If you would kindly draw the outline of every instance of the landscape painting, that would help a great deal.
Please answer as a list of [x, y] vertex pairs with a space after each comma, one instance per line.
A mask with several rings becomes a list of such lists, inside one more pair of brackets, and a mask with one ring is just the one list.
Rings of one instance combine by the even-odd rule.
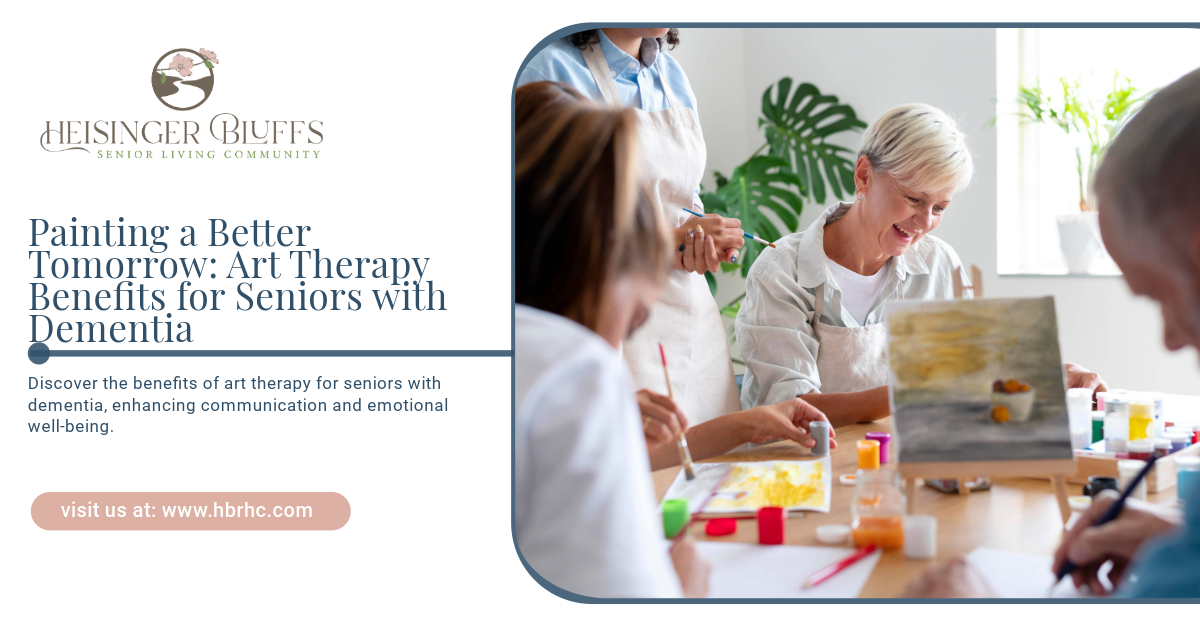
[[1053, 297], [1029, 299], [976, 299], [945, 301], [897, 301], [886, 304], [890, 375], [889, 389], [901, 463], [1072, 459], [1064, 380]]

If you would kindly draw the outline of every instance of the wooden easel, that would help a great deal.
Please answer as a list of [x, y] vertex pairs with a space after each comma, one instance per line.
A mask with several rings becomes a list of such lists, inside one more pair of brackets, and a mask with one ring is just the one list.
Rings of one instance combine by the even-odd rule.
[[[1066, 460], [990, 461], [986, 462], [922, 463], [905, 464], [901, 459], [898, 466], [904, 478], [908, 512], [912, 513], [916, 497], [916, 479], [921, 478], [958, 478], [959, 494], [964, 496], [970, 493], [966, 482], [982, 475], [995, 477], [1012, 476], [1049, 476], [1064, 524], [1069, 518], [1070, 510], [1066, 487], [1066, 476], [1076, 473], [1075, 459]], [[971, 284], [964, 284], [962, 268], [953, 274], [954, 299], [962, 299], [968, 289], [971, 293], [971, 298], [983, 298], [982, 272], [976, 265], [970, 265]]]
[[959, 494], [969, 494], [969, 491], [964, 492], [964, 480], [983, 475], [994, 477], [1015, 477], [1044, 476], [1049, 477], [1054, 490], [1060, 513], [1064, 523], [1069, 519], [1070, 513], [1065, 477], [1075, 472], [1075, 459], [995, 461], [972, 462], [922, 463], [903, 463], [902, 458], [897, 467], [904, 478], [908, 512], [912, 515], [916, 496], [916, 478], [959, 478]]

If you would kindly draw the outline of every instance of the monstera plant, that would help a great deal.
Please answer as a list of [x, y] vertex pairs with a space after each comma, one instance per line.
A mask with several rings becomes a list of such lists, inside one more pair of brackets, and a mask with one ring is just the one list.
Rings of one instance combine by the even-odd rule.
[[[714, 171], [717, 189], [700, 194], [706, 210], [740, 220], [744, 231], [774, 242], [781, 237], [780, 230], [767, 214], [773, 214], [790, 233], [796, 231], [805, 200], [823, 204], [830, 192], [835, 199], [852, 194], [856, 151], [828, 142], [830, 137], [842, 132], [865, 128], [866, 123], [858, 119], [852, 107], [839, 101], [835, 95], [823, 94], [812, 84], [802, 83], [793, 89], [793, 79], [785, 77], [765, 91], [762, 98], [762, 114], [757, 123], [765, 136], [765, 142], [746, 162], [735, 168], [728, 178]], [[739, 272], [744, 278], [764, 247], [759, 241], [748, 239], [737, 264], [722, 263], [722, 272]], [[720, 309], [722, 314], [731, 318], [736, 316], [744, 294]], [[712, 273], [706, 273], [710, 289], [716, 295], [717, 281]]]

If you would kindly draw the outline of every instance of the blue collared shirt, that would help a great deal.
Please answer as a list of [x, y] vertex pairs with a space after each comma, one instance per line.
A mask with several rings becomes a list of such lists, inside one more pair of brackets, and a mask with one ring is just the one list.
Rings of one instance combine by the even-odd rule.
[[[652, 112], [669, 108], [663, 84], [663, 74], [666, 74], [679, 105], [697, 111], [696, 99], [686, 75], [680, 65], [652, 38], [643, 39], [639, 60], [623, 51], [610, 41], [601, 29], [597, 29], [600, 48], [612, 74], [622, 105]], [[517, 83], [518, 87], [531, 82], [548, 81], [564, 83], [576, 89], [593, 100], [603, 102], [604, 98], [580, 50], [566, 38], [561, 38], [538, 52], [521, 73]], [[693, 202], [702, 207], [697, 192]]]
[[1200, 598], [1200, 572], [1196, 569], [1200, 561], [1200, 482], [1192, 482], [1187, 495], [1179, 495], [1185, 502], [1184, 514], [1185, 523], [1178, 531], [1148, 543], [1146, 549], [1135, 559], [1130, 571], [1127, 584], [1117, 589], [1118, 596], [1132, 598]]

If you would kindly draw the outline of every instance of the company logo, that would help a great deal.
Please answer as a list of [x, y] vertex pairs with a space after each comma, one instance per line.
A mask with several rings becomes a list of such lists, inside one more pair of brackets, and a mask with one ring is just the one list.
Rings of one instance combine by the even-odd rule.
[[219, 63], [216, 53], [200, 47], [199, 51], [187, 49], [177, 49], [169, 51], [161, 56], [155, 64], [151, 78], [153, 90], [156, 97], [162, 104], [173, 110], [184, 111], [195, 109], [204, 103], [211, 94], [215, 82], [214, 65]]
[[[145, 115], [125, 117], [46, 120], [38, 139], [43, 151], [55, 153], [80, 151], [93, 154], [97, 160], [135, 160], [141, 163], [156, 159], [315, 160], [321, 157], [325, 137], [323, 120], [296, 116], [255, 118], [241, 117], [227, 110], [212, 115], [207, 121], [184, 119], [187, 115], [168, 114], [172, 119], [145, 119]], [[197, 50], [178, 48], [161, 55], [152, 67], [151, 84], [155, 96], [165, 107], [184, 113], [198, 108], [208, 100], [214, 87], [217, 54], [202, 47]], [[135, 72], [130, 80], [137, 81]]]

